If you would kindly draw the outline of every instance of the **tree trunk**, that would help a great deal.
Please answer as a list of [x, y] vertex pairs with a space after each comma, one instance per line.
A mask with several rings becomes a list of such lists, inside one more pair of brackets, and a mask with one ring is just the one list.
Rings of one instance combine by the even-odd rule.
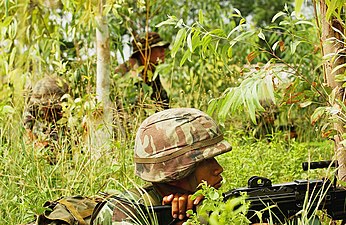
[[102, 2], [100, 5], [100, 15], [96, 19], [97, 24], [96, 33], [97, 55], [97, 66], [96, 89], [96, 97], [98, 102], [100, 106], [99, 111], [94, 114], [92, 127], [90, 131], [91, 136], [89, 140], [91, 143], [92, 153], [91, 153], [94, 158], [99, 158], [101, 154], [102, 150], [108, 151], [111, 149], [112, 133], [113, 135], [112, 126], [112, 122], [113, 118], [112, 113], [112, 104], [109, 97], [110, 93], [110, 59], [109, 36], [109, 32], [107, 24], [107, 18], [104, 16], [102, 16], [102, 8], [104, 4]]
[[[336, 94], [336, 98], [344, 102], [344, 88], [342, 88], [342, 83], [338, 83], [335, 79], [335, 75], [344, 73], [344, 67], [332, 73], [334, 68], [345, 63], [344, 57], [341, 54], [344, 47], [342, 37], [339, 33], [332, 29], [332, 27], [337, 30], [339, 30], [342, 34], [344, 31], [342, 24], [337, 19], [332, 17], [328, 22], [326, 18], [327, 6], [324, 0], [320, 0], [321, 24], [322, 32], [321, 37], [323, 56], [326, 58], [324, 64], [324, 80], [326, 84], [334, 90]], [[341, 181], [346, 181], [346, 148], [340, 143], [342, 140], [342, 135], [345, 131], [341, 122], [334, 123], [334, 128], [338, 133], [334, 136], [335, 146], [335, 154], [339, 164], [338, 177]], [[340, 107], [336, 102], [332, 102], [332, 106], [336, 108], [340, 109]]]

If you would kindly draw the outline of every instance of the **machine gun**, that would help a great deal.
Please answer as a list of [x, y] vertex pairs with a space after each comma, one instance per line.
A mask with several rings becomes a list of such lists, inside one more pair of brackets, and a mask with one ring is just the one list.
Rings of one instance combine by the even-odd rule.
[[[253, 176], [248, 181], [248, 187], [239, 188], [223, 193], [224, 201], [246, 194], [247, 200], [251, 203], [246, 217], [253, 223], [262, 221], [266, 222], [270, 217], [275, 224], [281, 224], [287, 221], [299, 217], [302, 211], [307, 212], [308, 217], [312, 215], [316, 210], [324, 210], [329, 217], [333, 220], [343, 220], [342, 224], [346, 224], [346, 189], [337, 186], [337, 182], [336, 177], [332, 182], [328, 179], [314, 180], [296, 180], [292, 182], [280, 184], [272, 184], [271, 180], [263, 177]], [[153, 206], [149, 211], [154, 210], [158, 218], [160, 225], [166, 225], [173, 224], [177, 221], [171, 217], [171, 206]], [[323, 161], [319, 162], [302, 163], [303, 170], [332, 167], [337, 167], [337, 161]], [[256, 212], [262, 212], [262, 218], [258, 218]]]

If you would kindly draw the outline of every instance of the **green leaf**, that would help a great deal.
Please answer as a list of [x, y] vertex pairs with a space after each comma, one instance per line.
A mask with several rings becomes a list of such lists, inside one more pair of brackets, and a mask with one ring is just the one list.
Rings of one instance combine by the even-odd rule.
[[344, 64], [339, 65], [334, 68], [333, 69], [331, 72], [331, 74], [333, 74], [340, 69], [344, 67], [346, 67], [346, 63]]
[[260, 30], [259, 34], [258, 32], [258, 37], [262, 39], [264, 42], [266, 39], [266, 38], [262, 32], [262, 30]]
[[7, 105], [3, 106], [3, 107], [1, 111], [3, 114], [13, 114], [15, 111], [16, 110], [12, 107], [8, 105]]
[[273, 102], [275, 105], [276, 101], [274, 93], [274, 88], [272, 78], [271, 76], [267, 75], [266, 77], [265, 75], [264, 81], [266, 85], [267, 95]]
[[318, 109], [317, 107], [313, 113], [310, 118], [311, 124], [315, 124], [325, 113], [326, 111], [326, 107], [318, 107]]
[[13, 47], [10, 57], [9, 62], [9, 66], [11, 67], [16, 66], [14, 64], [16, 56], [17, 50], [17, 48], [15, 47]]
[[233, 8], [233, 10], [238, 14], [236, 15], [242, 16], [240, 11], [236, 8]]
[[295, 9], [296, 15], [299, 15], [302, 7], [302, 5], [304, 1], [305, 0], [295, 0]]
[[333, 89], [331, 93], [328, 97], [329, 97], [329, 103], [334, 104], [334, 103], [336, 96], [336, 95], [339, 90], [338, 89], [340, 88], [337, 87]]
[[204, 21], [203, 12], [200, 8], [199, 13], [199, 23], [202, 24], [203, 24]]
[[298, 45], [302, 42], [300, 41], [295, 41], [290, 43], [291, 54], [294, 54]]
[[202, 43], [202, 54], [205, 54], [207, 52], [208, 46], [209, 46], [212, 39], [213, 38], [209, 35], [208, 34], [204, 35], [204, 36], [201, 41]]
[[195, 30], [192, 37], [192, 48], [193, 52], [195, 50], [197, 46], [201, 45], [200, 35], [199, 37], [200, 32], [199, 30]]
[[299, 21], [295, 23], [295, 25], [306, 24], [306, 25], [310, 25], [314, 27], [315, 27], [315, 24], [309, 21], [307, 21], [301, 20], [303, 21]]
[[346, 82], [346, 74], [344, 73], [345, 74], [341, 74], [335, 75], [335, 81], [338, 82]]
[[277, 46], [278, 45], [280, 41], [278, 41], [274, 43], [272, 47], [272, 50], [275, 51]]
[[191, 33], [190, 31], [187, 37], [187, 41], [186, 39], [187, 43], [187, 45], [191, 53], [192, 52], [193, 52], [192, 42], [191, 37]]
[[171, 53], [172, 57], [174, 58], [177, 52], [182, 44], [183, 40], [184, 40], [186, 35], [186, 31], [185, 28], [181, 28], [178, 32], [176, 36], [175, 41], [172, 48]]
[[281, 16], [286, 15], [286, 13], [281, 11], [279, 12], [273, 16], [273, 17], [271, 21], [272, 23], [278, 18]]
[[216, 110], [217, 110], [218, 104], [217, 105], [218, 101], [216, 99], [212, 99], [208, 102], [207, 113], [209, 115], [213, 115]]
[[227, 52], [227, 56], [230, 58], [232, 58], [232, 47], [229, 47]]
[[181, 66], [185, 63], [186, 59], [187, 59], [191, 57], [191, 51], [187, 51], [189, 50], [185, 51], [185, 52], [180, 62], [180, 66]]
[[155, 27], [160, 27], [164, 25], [172, 25], [177, 23], [177, 18], [173, 16], [169, 16], [169, 19], [166, 20], [156, 25]]
[[302, 108], [304, 108], [312, 104], [312, 101], [308, 101], [306, 102], [301, 103], [298, 105]]
[[212, 200], [217, 200], [220, 196], [218, 192], [216, 191], [212, 191], [211, 193], [210, 191], [208, 197]]
[[175, 28], [180, 27], [181, 27], [181, 26], [183, 23], [183, 19], [182, 19], [178, 20], [178, 21], [175, 27]]
[[215, 29], [211, 31], [210, 30], [210, 34], [213, 34], [219, 36], [225, 36], [224, 30], [222, 29]]
[[326, 3], [327, 5], [326, 20], [329, 21], [330, 21], [332, 14], [335, 13], [336, 7], [337, 9], [337, 0], [332, 0], [328, 1], [329, 4]]

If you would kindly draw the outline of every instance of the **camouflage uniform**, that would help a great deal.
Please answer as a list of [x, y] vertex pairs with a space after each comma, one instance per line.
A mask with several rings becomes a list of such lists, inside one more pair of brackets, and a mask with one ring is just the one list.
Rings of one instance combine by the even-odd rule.
[[[92, 221], [91, 225], [110, 225], [133, 224], [146, 224], [147, 218], [143, 217], [141, 212], [148, 213], [146, 209], [139, 209], [134, 205], [129, 202], [132, 202], [148, 206], [149, 205], [153, 206], [160, 205], [162, 201], [162, 197], [154, 186], [147, 186], [140, 190], [138, 189], [133, 189], [116, 195], [117, 198], [113, 198], [112, 196], [108, 197], [108, 200], [103, 202], [96, 207], [93, 213], [94, 217], [95, 217]], [[124, 201], [119, 200], [119, 197], [123, 199]]]
[[[231, 150], [230, 144], [226, 141], [217, 125], [211, 117], [197, 109], [187, 108], [178, 108], [174, 109], [168, 109], [154, 114], [143, 121], [136, 134], [134, 157], [136, 175], [146, 181], [153, 183], [153, 187], [146, 192], [151, 196], [153, 205], [160, 205], [163, 197], [154, 187], [161, 185], [168, 185], [168, 182], [178, 180], [184, 178], [194, 171], [198, 163], [205, 159], [211, 158]], [[117, 217], [120, 209], [108, 201], [96, 216], [97, 225], [106, 224], [134, 224], [131, 216], [125, 217]], [[145, 194], [141, 193], [136, 200], [142, 201], [148, 205]]]
[[[148, 39], [144, 38], [138, 38], [132, 42], [133, 50], [130, 60], [120, 65], [115, 71], [123, 75], [130, 72], [130, 75], [135, 76], [141, 77], [143, 79], [144, 83], [153, 88], [152, 89], [151, 99], [155, 101], [156, 103], [161, 104], [164, 109], [167, 109], [169, 104], [169, 99], [167, 93], [162, 84], [160, 78], [159, 74], [154, 80], [148, 79], [148, 77], [142, 75], [143, 71], [138, 74], [138, 70], [140, 66], [142, 66], [140, 59], [141, 55], [146, 56], [145, 51], [149, 52], [147, 48], [146, 49], [146, 44], [148, 44], [149, 48], [160, 47], [167, 48], [170, 43], [163, 41], [159, 34], [155, 32], [148, 32]], [[140, 86], [140, 83], [136, 83], [136, 86]], [[154, 73], [154, 67], [151, 72]], [[147, 66], [152, 67], [152, 65]]]
[[40, 145], [44, 147], [48, 146], [52, 141], [57, 141], [59, 131], [56, 122], [61, 119], [62, 115], [61, 97], [68, 92], [68, 86], [62, 79], [55, 77], [44, 77], [43, 79], [39, 80], [33, 88], [28, 104], [24, 112], [24, 125], [29, 135], [30, 139], [36, 143], [36, 145]]

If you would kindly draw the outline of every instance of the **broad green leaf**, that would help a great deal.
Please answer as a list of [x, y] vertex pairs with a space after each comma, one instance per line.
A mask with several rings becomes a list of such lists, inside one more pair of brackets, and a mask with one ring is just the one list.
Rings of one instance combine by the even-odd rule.
[[171, 52], [172, 57], [174, 58], [177, 52], [182, 44], [183, 40], [185, 39], [186, 33], [186, 32], [185, 28], [181, 28], [178, 32], [175, 39]]
[[192, 37], [192, 48], [193, 52], [196, 48], [196, 47], [201, 45], [200, 35], [199, 37], [200, 32], [199, 30], [195, 30]]
[[204, 55], [207, 51], [208, 47], [212, 47], [210, 45], [210, 43], [212, 39], [212, 37], [211, 36], [206, 34], [202, 39], [202, 54]]
[[215, 99], [211, 99], [208, 103], [207, 112], [207, 114], [212, 116], [216, 110], [218, 106], [217, 102], [218, 103], [219, 102]]
[[251, 92], [248, 90], [247, 89], [245, 96], [245, 105], [248, 111], [251, 121], [255, 124], [257, 124], [256, 118], [256, 114], [255, 105], [253, 103], [253, 96], [251, 96]]
[[190, 58], [192, 53], [190, 53], [192, 52], [188, 50], [186, 51], [185, 52], [180, 62], [180, 66], [181, 66], [185, 63], [186, 59]]
[[224, 122], [226, 118], [226, 117], [232, 108], [234, 111], [235, 107], [231, 108], [232, 104], [234, 100], [234, 98], [237, 99], [237, 97], [236, 95], [240, 93], [234, 92], [234, 89], [232, 88], [230, 88], [226, 94], [226, 95], [221, 102], [219, 109], [218, 116], [220, 120], [220, 122]]
[[260, 111], [264, 110], [263, 106], [260, 104], [259, 100], [260, 90], [259, 91], [261, 84], [262, 83], [264, 83], [260, 80], [256, 80], [253, 85], [252, 91], [251, 95], [252, 93], [252, 102], [254, 105], [255, 111], [258, 110], [262, 110]]

